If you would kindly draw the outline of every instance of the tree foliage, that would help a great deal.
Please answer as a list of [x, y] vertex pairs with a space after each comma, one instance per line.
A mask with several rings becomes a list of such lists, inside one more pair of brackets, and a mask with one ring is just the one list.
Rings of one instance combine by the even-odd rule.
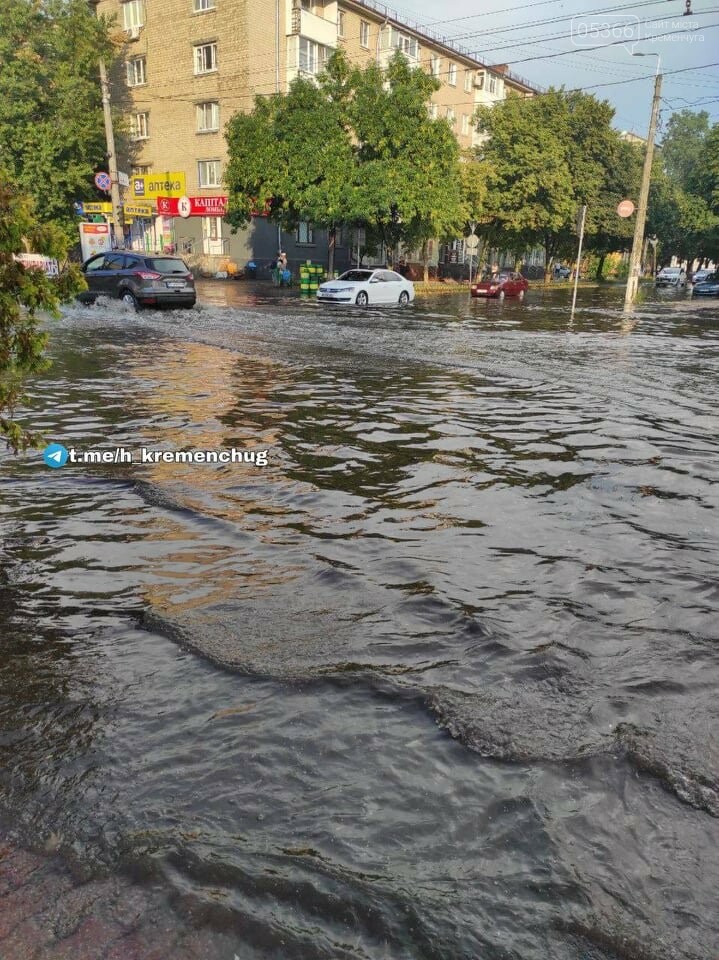
[[59, 279], [50, 279], [41, 271], [27, 269], [13, 257], [28, 250], [61, 260], [65, 255], [68, 241], [63, 231], [54, 224], [41, 225], [36, 218], [33, 201], [14, 186], [6, 175], [0, 171], [0, 434], [13, 450], [21, 449], [36, 441], [35, 437], [25, 431], [13, 418], [14, 409], [23, 400], [23, 384], [27, 377], [43, 370], [47, 364], [43, 356], [48, 334], [40, 330], [38, 314], [53, 313], [61, 302], [70, 299], [82, 283], [76, 270], [68, 266]]
[[363, 226], [393, 249], [399, 242], [414, 245], [459, 228], [463, 217], [459, 181], [459, 148], [446, 121], [430, 119], [427, 104], [438, 82], [421, 70], [411, 69], [402, 55], [397, 54], [384, 72], [375, 63], [363, 68], [351, 67], [342, 51], [334, 52], [318, 82], [302, 78], [295, 80], [287, 93], [256, 99], [252, 113], [234, 115], [227, 128], [229, 160], [225, 177], [230, 197], [228, 220], [236, 228], [249, 221], [253, 209], [268, 207], [271, 217], [290, 226], [305, 218], [332, 231], [339, 223]]
[[94, 198], [93, 173], [105, 166], [105, 143], [98, 66], [98, 57], [112, 58], [112, 52], [105, 21], [94, 19], [85, 0], [6, 0], [0, 7], [0, 155], [8, 175], [29, 196], [35, 199], [37, 212], [45, 221], [60, 224], [69, 232], [73, 223], [72, 200]]

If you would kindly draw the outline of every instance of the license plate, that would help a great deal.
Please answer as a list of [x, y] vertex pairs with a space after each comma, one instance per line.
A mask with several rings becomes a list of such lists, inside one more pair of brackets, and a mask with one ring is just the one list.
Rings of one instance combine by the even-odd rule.
[[186, 286], [184, 281], [166, 281], [167, 287], [173, 289], [182, 289]]

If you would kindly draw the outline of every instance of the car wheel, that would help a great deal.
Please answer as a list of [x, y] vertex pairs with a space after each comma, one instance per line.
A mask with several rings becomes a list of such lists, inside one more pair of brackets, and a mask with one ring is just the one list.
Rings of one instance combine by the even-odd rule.
[[405, 305], [409, 303], [410, 297], [409, 293], [406, 291], [401, 291], [399, 298], [399, 305]]
[[133, 307], [137, 312], [141, 309], [140, 305], [137, 299], [134, 294], [129, 290], [127, 289], [121, 292], [120, 297], [121, 301], [127, 305]]
[[364, 291], [360, 291], [357, 295], [355, 303], [360, 306], [366, 306], [368, 303], [368, 294]]

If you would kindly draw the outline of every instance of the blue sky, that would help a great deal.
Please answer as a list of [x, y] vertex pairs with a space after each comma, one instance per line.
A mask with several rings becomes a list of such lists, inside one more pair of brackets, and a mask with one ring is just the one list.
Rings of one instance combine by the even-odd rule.
[[707, 110], [714, 122], [719, 121], [719, 66], [670, 75], [669, 71], [719, 62], [719, 0], [692, 0], [693, 16], [684, 18], [685, 0], [640, 0], [636, 3], [611, 0], [496, 0], [491, 4], [484, 0], [456, 0], [445, 8], [446, 16], [440, 21], [438, 0], [391, 0], [387, 3], [402, 17], [427, 25], [437, 34], [456, 39], [488, 63], [508, 63], [511, 70], [542, 86], [588, 87], [610, 81], [612, 86], [600, 86], [590, 91], [615, 106], [615, 126], [645, 135], [647, 131], [657, 56], [633, 57], [631, 51], [660, 54], [663, 80], [660, 128], [675, 109]]

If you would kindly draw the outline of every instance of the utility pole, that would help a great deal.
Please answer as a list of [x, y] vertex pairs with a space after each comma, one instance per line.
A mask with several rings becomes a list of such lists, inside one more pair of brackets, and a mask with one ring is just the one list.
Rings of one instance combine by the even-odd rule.
[[628, 310], [634, 302], [638, 290], [643, 242], [651, 175], [655, 135], [659, 108], [662, 76], [658, 71], [655, 80], [650, 123], [647, 141], [642, 180], [637, 211], [624, 304], [624, 309]]
[[[118, 169], [111, 109], [110, 91], [104, 59], [99, 58], [99, 69], [106, 140], [106, 148], [108, 160], [108, 172], [111, 182], [110, 190], [113, 214], [115, 239], [120, 241], [119, 245], [124, 244], [124, 221], [123, 210], [120, 195]], [[96, 17], [99, 0], [88, 0], [90, 9]]]
[[575, 312], [578, 284], [583, 242], [585, 228], [587, 209], [586, 203], [581, 209], [579, 228], [579, 233], [577, 257], [575, 269], [574, 286], [573, 291], [571, 311], [572, 318]]
[[111, 181], [111, 186], [110, 190], [113, 213], [114, 228], [117, 246], [124, 246], [124, 218], [122, 205], [120, 197], [119, 180], [112, 119], [109, 86], [104, 60], [100, 58], [99, 63], [99, 68], [102, 92], [102, 98], [108, 161], [108, 171]]

